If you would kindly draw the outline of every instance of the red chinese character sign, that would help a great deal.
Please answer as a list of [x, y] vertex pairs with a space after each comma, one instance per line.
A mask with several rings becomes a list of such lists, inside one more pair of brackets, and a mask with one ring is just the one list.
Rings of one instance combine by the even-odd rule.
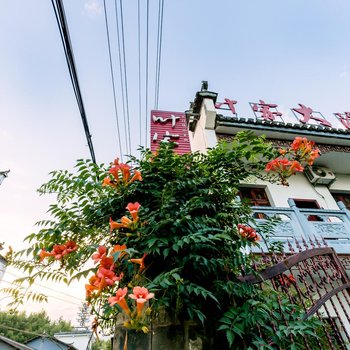
[[151, 125], [150, 129], [151, 133], [151, 150], [156, 151], [159, 146], [160, 142], [173, 142], [176, 144], [175, 151], [176, 153], [181, 154], [191, 152], [189, 137], [186, 122], [186, 117], [184, 113], [166, 111], [152, 110], [151, 113]]
[[337, 118], [342, 124], [345, 128], [345, 129], [350, 130], [350, 112], [345, 112], [343, 113], [334, 113], [334, 114]]
[[[215, 108], [220, 109], [226, 110], [230, 110], [233, 114], [237, 114], [236, 112], [235, 105], [237, 102], [238, 101], [227, 99], [229, 98], [225, 98], [224, 101], [225, 102], [219, 102], [215, 104]], [[224, 108], [221, 106], [226, 105], [227, 108]]]
[[259, 100], [259, 103], [250, 103], [252, 109], [254, 113], [256, 118], [259, 119], [274, 121], [276, 117], [282, 120], [283, 121], [282, 117], [282, 113], [280, 113], [277, 109], [277, 104], [268, 103], [264, 103], [266, 102], [262, 100]]
[[[291, 110], [300, 123], [308, 125], [318, 125], [333, 128], [332, 124], [319, 112], [314, 111], [313, 109], [302, 104], [299, 104], [299, 108], [292, 108]], [[268, 103], [263, 100], [259, 100], [259, 102], [251, 102], [249, 103], [253, 111], [256, 118], [267, 121], [280, 121], [284, 122], [284, 115], [277, 110], [278, 105], [273, 103]], [[226, 98], [224, 98], [224, 101], [215, 103], [215, 108], [218, 110], [230, 111], [234, 116], [239, 117], [236, 108], [237, 100]], [[350, 112], [345, 112], [341, 113], [334, 113], [334, 114], [345, 129], [350, 130]]]
[[[300, 122], [304, 124], [309, 123], [310, 119], [315, 121], [317, 125], [318, 124], [329, 127], [332, 127], [332, 124], [326, 120], [320, 112], [316, 112], [311, 109], [311, 108], [299, 103], [300, 108], [293, 108], [292, 110], [295, 115], [295, 112], [303, 116], [303, 119], [299, 119], [297, 116], [297, 118]], [[317, 114], [321, 116], [316, 116], [313, 114]]]

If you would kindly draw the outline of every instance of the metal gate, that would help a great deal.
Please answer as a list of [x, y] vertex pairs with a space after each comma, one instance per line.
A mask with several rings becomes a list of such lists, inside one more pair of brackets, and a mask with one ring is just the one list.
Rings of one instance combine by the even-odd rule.
[[[286, 294], [291, 302], [302, 306], [305, 312], [305, 319], [312, 316], [319, 318], [322, 322], [322, 330], [326, 337], [330, 349], [350, 349], [350, 280], [339, 258], [333, 248], [325, 246], [326, 242], [321, 242], [316, 239], [307, 242], [303, 239], [299, 241], [287, 242], [285, 251], [279, 254], [262, 252], [255, 255], [257, 272], [240, 278], [243, 282], [252, 283], [270, 283], [275, 290]], [[306, 340], [304, 348], [313, 350]], [[262, 265], [270, 267], [260, 271], [258, 267]]]

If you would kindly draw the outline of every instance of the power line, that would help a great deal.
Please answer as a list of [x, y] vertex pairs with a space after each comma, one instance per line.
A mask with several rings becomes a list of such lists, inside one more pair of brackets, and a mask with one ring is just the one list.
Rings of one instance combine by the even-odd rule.
[[93, 146], [92, 139], [89, 129], [87, 118], [81, 92], [76, 68], [72, 47], [70, 36], [62, 0], [51, 0], [59, 30], [65, 54], [67, 64], [73, 88], [77, 102], [81, 117], [92, 161], [96, 164], [96, 160]]
[[[68, 300], [61, 298], [58, 297], [50, 294], [47, 294], [47, 296], [48, 296], [55, 299], [68, 303], [69, 303], [80, 306], [81, 304], [81, 303], [79, 304], [73, 301]], [[8, 284], [13, 285], [13, 282], [8, 281], [4, 280], [1, 280], [1, 284], [3, 282]], [[34, 289], [29, 287], [30, 290], [34, 292], [39, 292], [35, 290]]]
[[142, 131], [141, 133], [142, 128], [142, 124], [141, 105], [142, 98], [141, 95], [141, 35], [140, 6], [140, 0], [138, 0], [138, 5], [137, 9], [138, 17], [138, 85], [139, 97], [138, 101], [139, 105], [139, 142], [141, 146], [142, 140]]
[[156, 62], [156, 66], [155, 75], [156, 73], [155, 82], [155, 100], [154, 109], [158, 109], [159, 96], [160, 76], [161, 59], [162, 43], [163, 24], [164, 4], [164, 0], [159, 0], [158, 17], [158, 23], [157, 44]]
[[[31, 284], [33, 284], [39, 287], [47, 289], [53, 291], [57, 293], [62, 294], [80, 301], [83, 302], [84, 300], [73, 295], [66, 293], [62, 291], [59, 291], [59, 292], [56, 290], [47, 286], [45, 286], [36, 282], [35, 282]], [[6, 275], [7, 274], [11, 275], [17, 278], [21, 278], [21, 277], [8, 271], [6, 271]]]
[[156, 99], [157, 101], [157, 85], [158, 69], [158, 65], [159, 49], [159, 45], [160, 27], [161, 7], [161, 0], [159, 0], [158, 3], [158, 19], [157, 38], [157, 45], [156, 58], [155, 77], [155, 91], [154, 98], [155, 96], [154, 105], [154, 109], [156, 109], [157, 104]]
[[119, 21], [118, 10], [117, 1], [115, 0], [115, 11], [116, 19], [117, 39], [118, 51], [119, 63], [120, 79], [122, 98], [122, 107], [123, 111], [124, 129], [125, 137], [126, 149], [128, 153], [128, 134], [127, 130], [126, 111], [125, 97], [124, 82], [124, 78], [122, 62], [122, 54], [121, 49], [120, 38], [119, 25], [120, 27]]
[[119, 0], [120, 6], [121, 27], [122, 48], [123, 56], [124, 75], [125, 95], [126, 104], [127, 124], [128, 140], [129, 150], [129, 154], [131, 154], [131, 144], [130, 125], [129, 104], [128, 92], [127, 75], [127, 71], [125, 55], [125, 48], [124, 31], [123, 8], [122, 4], [122, 0]]
[[161, 62], [162, 52], [162, 45], [163, 39], [162, 41], [163, 33], [163, 27], [164, 9], [164, 0], [162, 0], [162, 6], [161, 21], [160, 36], [159, 55], [158, 75], [158, 80], [157, 99], [157, 109], [158, 107], [159, 98], [160, 82]]
[[145, 110], [146, 126], [145, 145], [147, 148], [148, 140], [148, 113], [148, 74], [149, 46], [149, 0], [147, 0], [146, 11], [146, 64], [145, 85]]
[[123, 160], [123, 154], [122, 150], [121, 139], [119, 123], [119, 119], [117, 107], [117, 103], [115, 85], [114, 75], [113, 68], [111, 53], [110, 38], [108, 25], [108, 21], [106, 8], [106, 4], [105, 0], [104, 1], [104, 7], [105, 23], [107, 36], [108, 48], [109, 56], [109, 60], [111, 76], [113, 93], [114, 105], [116, 119], [117, 129], [117, 134], [119, 143], [120, 155], [122, 162]]

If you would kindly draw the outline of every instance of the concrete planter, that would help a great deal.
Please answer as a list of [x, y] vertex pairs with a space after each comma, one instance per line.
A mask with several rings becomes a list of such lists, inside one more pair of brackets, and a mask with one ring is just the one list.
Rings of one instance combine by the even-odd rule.
[[191, 321], [184, 322], [183, 324], [175, 324], [168, 315], [162, 315], [152, 323], [151, 330], [146, 334], [125, 328], [122, 322], [116, 326], [115, 334], [113, 340], [113, 350], [124, 350], [124, 345], [127, 344], [127, 350], [203, 350], [203, 342], [197, 331], [197, 324]]

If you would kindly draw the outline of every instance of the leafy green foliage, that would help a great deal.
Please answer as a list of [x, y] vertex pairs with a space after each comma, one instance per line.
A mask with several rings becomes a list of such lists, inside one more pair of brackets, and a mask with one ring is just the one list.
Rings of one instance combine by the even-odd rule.
[[35, 313], [32, 313], [28, 315], [24, 312], [0, 312], [0, 334], [13, 340], [23, 343], [34, 337], [38, 334], [43, 334], [52, 335], [59, 332], [71, 331], [73, 328], [70, 322], [60, 319], [57, 321], [51, 321], [45, 311]]
[[[98, 269], [86, 263], [101, 244], [110, 249], [117, 244], [127, 246], [128, 259], [136, 259], [146, 254], [145, 269], [140, 272], [138, 266], [125, 259], [121, 262], [117, 253], [113, 255], [115, 264], [122, 270], [128, 288], [143, 285], [156, 294], [152, 304], [153, 315], [164, 309], [173, 315], [179, 323], [187, 319], [200, 321], [209, 337], [216, 337], [220, 318], [222, 324], [220, 329], [226, 331], [229, 343], [250, 334], [253, 323], [248, 318], [260, 322], [269, 316], [262, 298], [257, 305], [248, 293], [245, 300], [236, 291], [243, 286], [235, 278], [243, 272], [248, 274], [251, 270], [251, 257], [246, 251], [253, 243], [241, 235], [237, 228], [237, 224], [252, 222], [251, 208], [237, 200], [239, 182], [251, 176], [273, 179], [267, 175], [261, 175], [266, 163], [277, 155], [276, 150], [261, 137], [254, 137], [250, 132], [238, 134], [231, 144], [220, 144], [206, 154], [193, 153], [180, 156], [174, 153], [172, 144], [163, 144], [155, 155], [148, 150], [141, 150], [141, 159], [130, 157], [130, 162], [142, 175], [143, 180], [131, 183], [121, 182], [112, 186], [102, 186], [102, 181], [108, 174], [105, 166], [94, 164], [90, 161], [78, 160], [75, 174], [65, 171], [55, 171], [51, 173], [51, 180], [39, 189], [40, 194], [56, 194], [56, 202], [49, 207], [51, 219], [39, 222], [40, 231], [27, 236], [29, 248], [8, 258], [12, 264], [27, 273], [25, 279], [31, 282], [38, 278], [42, 279], [69, 282], [74, 279], [86, 279]], [[98, 316], [100, 325], [112, 328], [121, 310], [118, 305], [111, 307], [107, 300], [116, 293], [117, 285], [112, 285], [100, 290], [97, 298], [90, 298], [92, 312]], [[110, 218], [115, 221], [126, 215], [126, 205], [137, 202], [142, 205], [138, 213], [140, 220], [135, 227], [110, 231], [108, 224]], [[80, 248], [56, 260], [52, 257], [43, 261], [39, 260], [39, 253], [43, 248], [47, 251], [68, 241], [74, 241]], [[281, 330], [281, 340], [289, 331], [302, 332], [296, 325], [293, 329]], [[234, 304], [232, 309], [222, 316]], [[265, 338], [251, 340], [260, 341]], [[266, 223], [266, 230], [270, 229]]]
[[224, 331], [231, 349], [261, 349], [265, 350], [272, 349], [306, 349], [306, 344], [312, 349], [320, 348], [328, 349], [327, 343], [323, 341], [322, 337], [325, 326], [319, 319], [313, 318], [303, 320], [304, 314], [301, 307], [290, 302], [289, 298], [284, 294], [277, 292], [266, 282], [263, 289], [254, 286], [242, 284], [240, 287], [235, 289], [236, 302], [241, 298], [240, 304], [230, 308], [220, 320], [221, 326], [217, 329]]
[[111, 341], [105, 340], [96, 340], [96, 341], [92, 343], [91, 350], [111, 350]]

